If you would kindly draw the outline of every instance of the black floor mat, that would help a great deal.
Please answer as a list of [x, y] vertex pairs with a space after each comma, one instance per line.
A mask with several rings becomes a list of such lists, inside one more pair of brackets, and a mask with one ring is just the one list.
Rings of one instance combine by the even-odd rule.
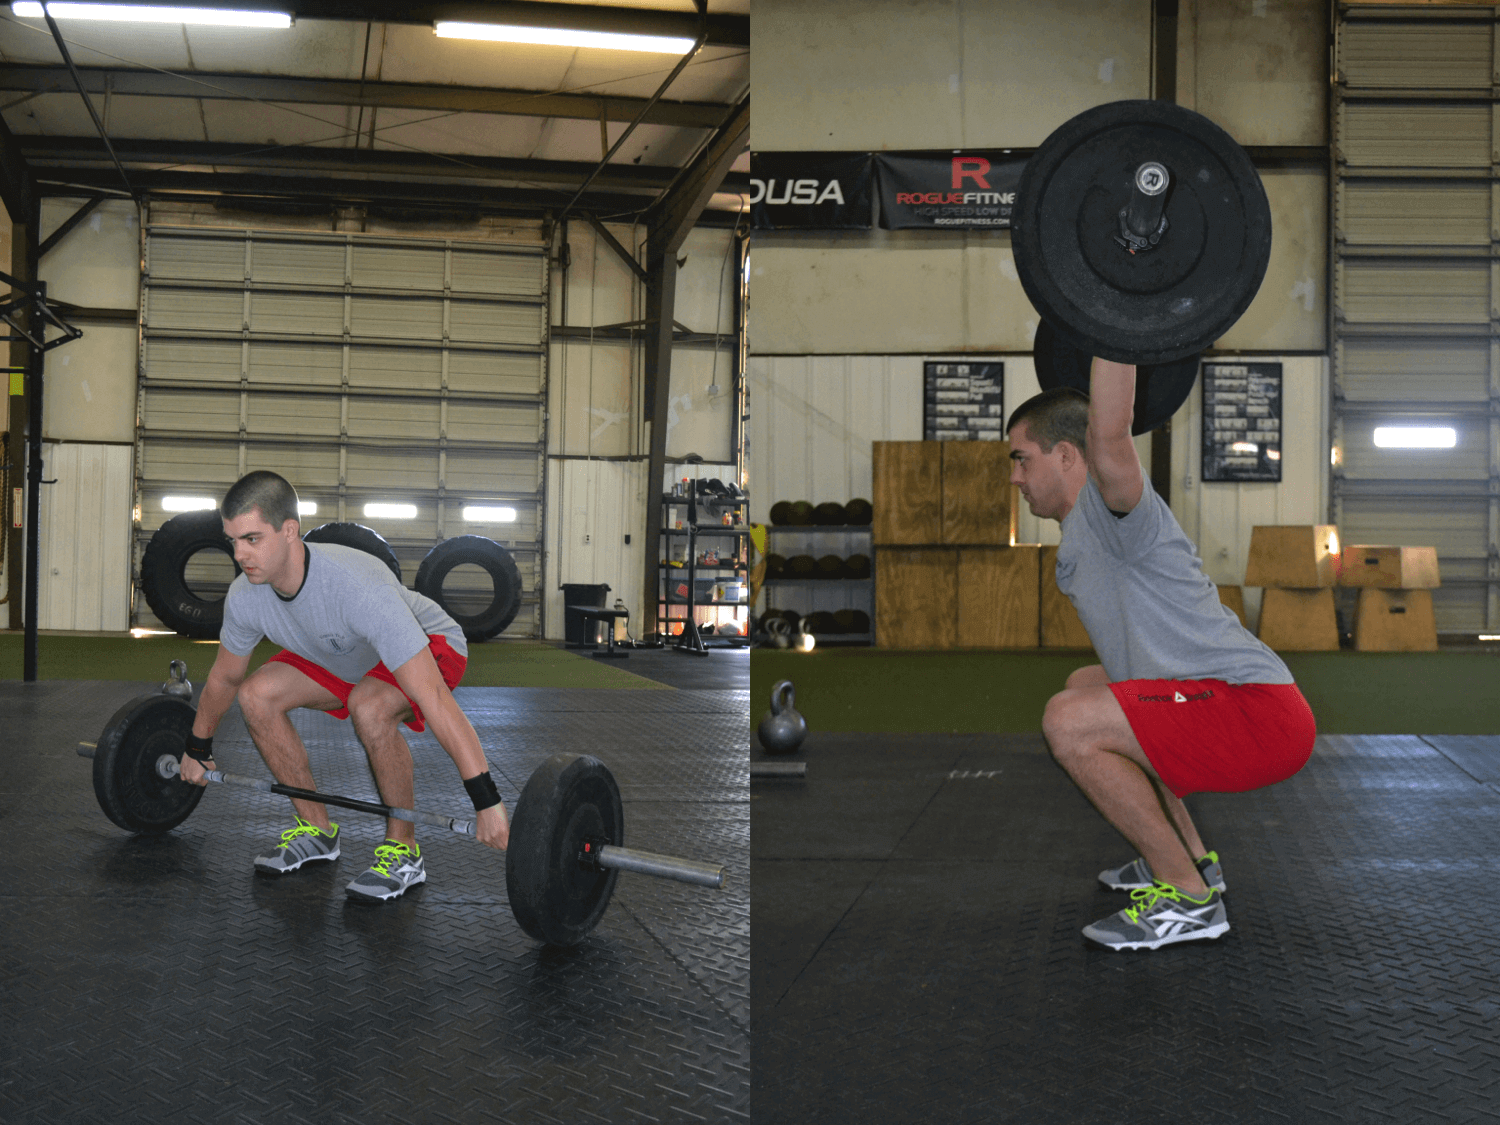
[[[125, 683], [0, 683], [0, 813], [11, 856], [0, 879], [0, 1119], [9, 1122], [601, 1122], [749, 1119], [748, 735], [745, 691], [635, 691], [461, 688], [455, 693], [475, 724], [503, 791], [517, 794], [534, 766], [553, 752], [594, 753], [610, 766], [622, 788], [628, 846], [726, 863], [727, 886], [716, 891], [626, 873], [599, 928], [572, 950], [545, 948], [521, 933], [507, 906], [502, 855], [433, 828], [418, 830], [430, 880], [393, 902], [370, 907], [346, 902], [344, 886], [369, 864], [384, 821], [333, 810], [343, 827], [341, 860], [274, 879], [254, 876], [250, 861], [292, 823], [285, 798], [213, 785], [189, 820], [162, 838], [131, 837], [100, 812], [77, 741], [95, 739], [112, 709], [144, 688]], [[296, 712], [318, 781], [328, 791], [372, 798], [376, 789], [349, 726], [318, 713]], [[417, 806], [462, 816], [468, 802], [451, 761], [430, 735], [408, 735], [416, 763]], [[227, 771], [267, 776], [234, 710], [215, 736], [216, 761]]]
[[1307, 768], [1290, 781], [1256, 793], [1188, 798], [1206, 843], [1223, 855], [1231, 931], [1218, 942], [1179, 945], [1148, 953], [1114, 953], [1085, 945], [1078, 930], [1129, 902], [1097, 884], [1096, 874], [1133, 854], [1052, 762], [1038, 736], [813, 736], [805, 746], [808, 780], [753, 783], [753, 1093], [756, 1122], [1268, 1122], [1491, 1121], [1500, 1118], [1500, 996], [1494, 983], [1500, 955], [1488, 890], [1500, 870], [1500, 794], [1476, 779], [1500, 758], [1500, 739], [1468, 740], [1449, 756], [1413, 736], [1322, 738]]

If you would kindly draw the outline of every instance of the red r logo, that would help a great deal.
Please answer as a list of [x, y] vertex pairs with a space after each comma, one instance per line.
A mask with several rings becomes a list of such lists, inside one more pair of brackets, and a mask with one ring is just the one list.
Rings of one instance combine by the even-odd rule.
[[972, 179], [978, 188], [989, 189], [990, 185], [984, 177], [990, 172], [991, 164], [987, 159], [980, 157], [953, 157], [952, 162], [952, 189], [960, 189], [965, 178]]

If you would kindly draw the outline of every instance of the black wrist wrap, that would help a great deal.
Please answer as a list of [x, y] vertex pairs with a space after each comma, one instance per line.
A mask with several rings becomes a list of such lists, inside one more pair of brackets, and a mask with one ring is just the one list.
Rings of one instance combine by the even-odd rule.
[[472, 778], [462, 780], [477, 812], [501, 804], [500, 795], [490, 773], [487, 771]]
[[188, 756], [201, 763], [212, 761], [212, 737], [201, 738], [189, 732], [186, 741], [186, 752]]

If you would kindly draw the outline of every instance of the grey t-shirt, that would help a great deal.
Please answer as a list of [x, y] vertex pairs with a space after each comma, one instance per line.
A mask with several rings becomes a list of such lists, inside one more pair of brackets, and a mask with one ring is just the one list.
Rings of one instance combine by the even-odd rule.
[[1294, 682], [1289, 669], [1275, 653], [1241, 625], [1234, 612], [1222, 604], [1195, 551], [1166, 504], [1146, 480], [1140, 503], [1123, 518], [1110, 511], [1091, 475], [1064, 521], [1056, 568], [1058, 586], [1076, 608], [1112, 683], [1130, 679], [1218, 679], [1231, 683], [1287, 684]]
[[263, 636], [350, 683], [356, 683], [380, 662], [394, 670], [428, 646], [430, 635], [443, 635], [457, 653], [468, 655], [462, 629], [434, 601], [403, 587], [382, 561], [355, 548], [331, 544], [304, 544], [308, 552], [306, 582], [292, 599], [283, 599], [269, 583], [253, 584], [242, 574], [233, 581], [225, 599], [220, 642], [232, 655], [247, 656]]

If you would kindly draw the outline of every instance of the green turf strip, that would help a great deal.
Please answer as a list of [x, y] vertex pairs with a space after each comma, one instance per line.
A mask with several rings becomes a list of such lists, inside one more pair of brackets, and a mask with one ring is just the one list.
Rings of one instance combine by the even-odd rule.
[[[771, 688], [776, 681], [789, 678], [796, 686], [796, 705], [813, 730], [863, 732], [1038, 732], [1046, 700], [1063, 687], [1068, 673], [1097, 659], [1088, 651], [927, 652], [827, 648], [808, 653], [756, 649], [751, 656], [751, 723], [758, 723], [768, 707]], [[1325, 734], [1500, 734], [1500, 657], [1483, 653], [1336, 653], [1282, 653]]]
[[[115, 637], [42, 635], [38, 642], [38, 679], [165, 681], [171, 660], [180, 659], [187, 663], [191, 680], [201, 685], [218, 653], [218, 642], [195, 642], [177, 636]], [[505, 641], [469, 645], [469, 661], [461, 686], [606, 688], [650, 690], [671, 690], [667, 686], [580, 654], [538, 641]], [[23, 673], [23, 636], [18, 633], [0, 634], [0, 680], [20, 680]], [[252, 656], [252, 671], [279, 649], [269, 642], [261, 642]]]

